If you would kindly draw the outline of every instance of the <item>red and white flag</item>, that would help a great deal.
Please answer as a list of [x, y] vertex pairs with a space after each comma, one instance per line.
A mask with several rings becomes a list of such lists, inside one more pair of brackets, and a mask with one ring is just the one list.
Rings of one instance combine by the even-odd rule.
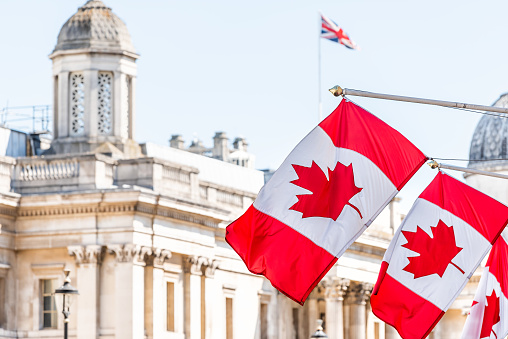
[[505, 230], [495, 243], [492, 249], [478, 286], [471, 310], [466, 322], [461, 339], [467, 339], [494, 338], [498, 339], [505, 338], [508, 334], [508, 230]]
[[462, 290], [507, 223], [508, 219], [508, 207], [484, 194], [445, 174], [440, 172], [419, 197], [397, 231], [385, 254], [379, 275], [371, 297], [372, 312], [382, 320], [395, 327], [403, 338], [423, 338], [427, 336]]
[[426, 160], [426, 156], [398, 132], [373, 115], [344, 98], [335, 111], [324, 120], [299, 143], [264, 187], [251, 207], [226, 229], [226, 240], [241, 257], [251, 272], [263, 275], [271, 281], [273, 286], [298, 303], [303, 304], [309, 294], [335, 262], [375, 218]]

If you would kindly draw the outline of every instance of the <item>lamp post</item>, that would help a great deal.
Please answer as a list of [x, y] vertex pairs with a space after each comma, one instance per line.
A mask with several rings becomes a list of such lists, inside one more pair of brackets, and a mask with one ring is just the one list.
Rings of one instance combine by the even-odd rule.
[[323, 320], [319, 319], [317, 321], [318, 327], [317, 325], [317, 329], [315, 333], [311, 335], [310, 339], [317, 338], [328, 338], [328, 336], [323, 332], [323, 328], [322, 326]]
[[62, 304], [62, 312], [64, 316], [64, 339], [68, 339], [68, 326], [70, 311], [70, 307], [73, 300], [72, 295], [79, 295], [78, 290], [70, 284], [71, 279], [69, 278], [70, 270], [65, 268], [64, 272], [66, 276], [64, 283], [61, 287], [55, 290], [55, 296], [58, 296], [59, 298], [57, 305], [62, 301], [61, 306]]

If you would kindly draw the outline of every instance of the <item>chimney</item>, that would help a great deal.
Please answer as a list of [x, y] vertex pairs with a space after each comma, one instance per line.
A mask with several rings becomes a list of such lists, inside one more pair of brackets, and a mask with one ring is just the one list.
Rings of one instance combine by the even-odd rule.
[[180, 149], [184, 149], [184, 141], [182, 136], [177, 134], [174, 135], [173, 134], [170, 140], [170, 147]]
[[216, 132], [216, 133], [213, 139], [214, 139], [214, 145], [212, 153], [212, 157], [223, 161], [227, 161], [229, 157], [228, 140], [228, 139], [225, 132]]
[[234, 150], [245, 151], [246, 153], [248, 144], [245, 138], [241, 137], [236, 137], [233, 143]]

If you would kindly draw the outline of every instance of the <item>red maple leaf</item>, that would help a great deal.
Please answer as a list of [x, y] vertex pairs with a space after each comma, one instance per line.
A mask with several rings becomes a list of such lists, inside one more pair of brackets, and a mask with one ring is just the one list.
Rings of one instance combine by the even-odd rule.
[[408, 258], [410, 262], [403, 270], [414, 274], [415, 279], [435, 273], [442, 277], [450, 263], [464, 274], [463, 270], [451, 261], [462, 249], [456, 246], [454, 231], [452, 226], [449, 227], [440, 219], [436, 227], [431, 227], [433, 237], [432, 238], [417, 225], [417, 232], [401, 231], [408, 242], [402, 246], [421, 255]]
[[485, 337], [490, 338], [491, 331], [497, 339], [497, 334], [493, 331], [492, 327], [500, 321], [500, 303], [499, 298], [493, 290], [491, 296], [487, 296], [487, 304], [485, 307], [483, 319], [483, 323], [481, 331], [480, 338], [484, 338]]
[[341, 213], [345, 205], [349, 205], [357, 211], [362, 219], [361, 211], [355, 206], [349, 203], [349, 200], [363, 189], [356, 186], [354, 180], [354, 174], [352, 164], [345, 166], [338, 161], [333, 171], [328, 168], [328, 180], [325, 174], [317, 164], [313, 161], [311, 167], [307, 167], [298, 165], [292, 165], [299, 178], [290, 182], [312, 192], [311, 194], [297, 195], [298, 201], [289, 209], [303, 213], [302, 218], [313, 217], [321, 217], [330, 218], [336, 220]]

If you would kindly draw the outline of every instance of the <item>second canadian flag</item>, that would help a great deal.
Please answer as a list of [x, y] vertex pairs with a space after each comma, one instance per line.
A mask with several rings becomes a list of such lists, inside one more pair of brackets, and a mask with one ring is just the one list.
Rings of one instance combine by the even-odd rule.
[[508, 207], [447, 175], [439, 172], [437, 176], [419, 197], [395, 235], [385, 255], [376, 285], [371, 297], [371, 302], [373, 313], [387, 323], [395, 327], [403, 338], [423, 338], [431, 331], [464, 287], [507, 223]]

